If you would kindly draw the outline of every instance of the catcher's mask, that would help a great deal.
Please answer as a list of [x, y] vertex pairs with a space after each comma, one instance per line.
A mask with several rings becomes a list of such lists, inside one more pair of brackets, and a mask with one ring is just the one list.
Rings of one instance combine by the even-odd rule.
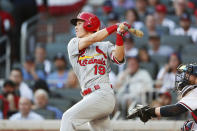
[[197, 76], [197, 64], [186, 64], [188, 65], [181, 64], [177, 69], [177, 71], [175, 79], [175, 87], [177, 91], [182, 91], [182, 90], [185, 86], [190, 85], [190, 83], [189, 79], [190, 75], [194, 75]]
[[195, 121], [191, 120], [187, 120], [184, 124], [182, 128], [181, 127], [181, 131], [192, 131], [193, 127], [194, 127]]

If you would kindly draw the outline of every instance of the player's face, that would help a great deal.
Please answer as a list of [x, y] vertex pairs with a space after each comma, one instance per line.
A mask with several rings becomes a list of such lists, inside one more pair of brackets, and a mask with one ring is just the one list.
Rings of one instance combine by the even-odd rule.
[[84, 29], [83, 24], [84, 26], [84, 21], [80, 20], [78, 20], [77, 23], [76, 27], [75, 25], [76, 36], [80, 38], [81, 38], [87, 35], [89, 33]]

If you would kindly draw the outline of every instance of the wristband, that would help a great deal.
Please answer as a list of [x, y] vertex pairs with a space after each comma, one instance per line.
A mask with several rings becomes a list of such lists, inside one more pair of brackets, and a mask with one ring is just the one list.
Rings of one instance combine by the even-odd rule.
[[113, 26], [106, 27], [106, 29], [109, 35], [110, 35], [115, 31], [117, 30], [118, 26], [116, 25], [111, 25]]
[[116, 45], [119, 46], [123, 46], [123, 39], [121, 35], [117, 33], [116, 38]]

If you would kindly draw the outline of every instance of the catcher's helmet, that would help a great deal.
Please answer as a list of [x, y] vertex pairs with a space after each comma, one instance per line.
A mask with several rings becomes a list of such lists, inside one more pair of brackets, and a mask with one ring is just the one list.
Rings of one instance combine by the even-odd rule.
[[189, 121], [186, 121], [181, 129], [181, 131], [192, 131], [192, 129], [195, 123], [195, 121], [191, 120], [187, 120]]
[[190, 75], [192, 75], [197, 76], [197, 64], [191, 64], [183, 65], [184, 64], [180, 65], [177, 69], [177, 71], [175, 79], [175, 86], [177, 91], [182, 91], [182, 90], [185, 86], [190, 85], [189, 79]]
[[77, 17], [78, 18], [73, 19], [72, 18], [70, 22], [74, 25], [76, 26], [78, 20], [82, 20], [85, 21], [83, 26], [86, 31], [88, 31], [92, 32], [97, 31], [97, 30], [100, 26], [100, 22], [99, 18], [95, 15], [91, 13], [85, 12], [80, 13]]

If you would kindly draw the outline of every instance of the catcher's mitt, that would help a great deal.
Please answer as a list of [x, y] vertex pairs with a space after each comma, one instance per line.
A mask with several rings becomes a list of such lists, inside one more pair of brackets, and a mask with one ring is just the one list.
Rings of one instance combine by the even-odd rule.
[[151, 120], [151, 116], [149, 112], [149, 110], [152, 108], [149, 106], [137, 105], [135, 108], [130, 111], [129, 110], [129, 115], [127, 117], [128, 119], [132, 119], [138, 117], [140, 117], [140, 120], [144, 122], [147, 122], [150, 118]]

